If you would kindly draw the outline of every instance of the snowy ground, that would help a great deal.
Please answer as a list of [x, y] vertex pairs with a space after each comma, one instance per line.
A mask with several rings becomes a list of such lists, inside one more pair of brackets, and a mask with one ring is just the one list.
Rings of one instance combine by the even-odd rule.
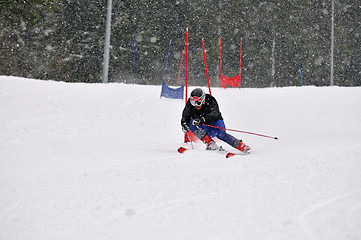
[[212, 89], [212, 94], [216, 97], [228, 128], [250, 131], [279, 137], [279, 141], [240, 133], [231, 133], [252, 147], [252, 155], [226, 159], [222, 154], [203, 151], [201, 142], [194, 145], [196, 149], [181, 155], [175, 150], [182, 144], [183, 136], [180, 126], [180, 119], [184, 101], [180, 100], [160, 99], [160, 86], [145, 86], [118, 84], [91, 84], [42, 81], [0, 76], [0, 240], [120, 240], [196, 240], [283, 239], [302, 240], [309, 239], [328, 240], [361, 239], [361, 88], [321, 87], [301, 87], [254, 89]]

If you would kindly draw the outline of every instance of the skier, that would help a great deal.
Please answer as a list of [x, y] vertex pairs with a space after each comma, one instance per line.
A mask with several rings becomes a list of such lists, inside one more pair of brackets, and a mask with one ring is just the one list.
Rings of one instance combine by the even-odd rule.
[[[222, 148], [218, 146], [212, 138], [216, 137], [221, 140], [225, 142], [244, 153], [248, 153], [251, 148], [243, 143], [242, 141], [229, 134], [225, 130], [225, 125], [217, 102], [215, 98], [211, 95], [207, 94], [200, 88], [195, 88], [191, 93], [190, 97], [187, 102], [182, 114], [181, 124], [183, 132], [187, 134], [190, 130], [198, 138], [207, 145], [206, 150], [222, 150]], [[211, 127], [203, 125], [204, 124], [217, 127], [220, 127], [218, 128]]]

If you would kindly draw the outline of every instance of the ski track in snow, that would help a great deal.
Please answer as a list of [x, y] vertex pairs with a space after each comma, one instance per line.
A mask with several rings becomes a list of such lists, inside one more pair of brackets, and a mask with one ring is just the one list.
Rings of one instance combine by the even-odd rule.
[[[361, 205], [360, 201], [361, 197], [361, 188], [359, 190], [347, 193], [315, 204], [311, 206], [299, 216], [299, 221], [301, 226], [307, 234], [309, 238], [313, 240], [328, 239], [342, 239], [346, 236], [346, 239], [360, 239], [361, 215]], [[347, 230], [347, 235], [340, 234], [332, 228]], [[325, 231], [324, 228], [328, 223], [332, 226]]]
[[[126, 239], [216, 240], [220, 239], [311, 240], [339, 240], [360, 239], [361, 235], [361, 140], [361, 88], [319, 87], [299, 87], [256, 89], [212, 89], [228, 128], [257, 132], [277, 136], [278, 141], [243, 134], [231, 133], [253, 148], [249, 156], [235, 156], [226, 160], [224, 154], [204, 151], [203, 143], [194, 143], [195, 150], [179, 155], [176, 150], [182, 143], [184, 136], [179, 125], [184, 100], [159, 99], [160, 86], [144, 86], [120, 84], [91, 84], [44, 81], [0, 76], [0, 239], [24, 240], [67, 239], [105, 240]], [[224, 148], [229, 149], [224, 143], [220, 143]]]
[[9, 203], [7, 207], [6, 206], [4, 207], [5, 211], [6, 212], [1, 213], [0, 216], [0, 222], [7, 217], [19, 207], [22, 201], [23, 200], [13, 200], [13, 202]]

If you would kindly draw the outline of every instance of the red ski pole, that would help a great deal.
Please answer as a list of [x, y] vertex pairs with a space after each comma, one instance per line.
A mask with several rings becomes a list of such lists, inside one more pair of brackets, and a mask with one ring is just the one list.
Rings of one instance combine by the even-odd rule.
[[251, 132], [236, 130], [232, 129], [228, 129], [216, 126], [209, 125], [203, 124], [202, 125], [209, 127], [221, 129], [231, 131], [243, 133], [250, 134], [263, 137], [270, 138], [277, 140], [279, 139], [276, 137], [269, 136], [261, 134]]

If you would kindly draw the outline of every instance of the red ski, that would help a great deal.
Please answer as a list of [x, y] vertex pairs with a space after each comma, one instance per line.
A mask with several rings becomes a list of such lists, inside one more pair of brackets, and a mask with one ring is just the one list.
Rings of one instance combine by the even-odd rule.
[[228, 152], [227, 154], [226, 152], [226, 158], [229, 158], [235, 156], [236, 154]]
[[179, 147], [177, 151], [180, 153], [183, 153], [189, 149], [183, 147]]

